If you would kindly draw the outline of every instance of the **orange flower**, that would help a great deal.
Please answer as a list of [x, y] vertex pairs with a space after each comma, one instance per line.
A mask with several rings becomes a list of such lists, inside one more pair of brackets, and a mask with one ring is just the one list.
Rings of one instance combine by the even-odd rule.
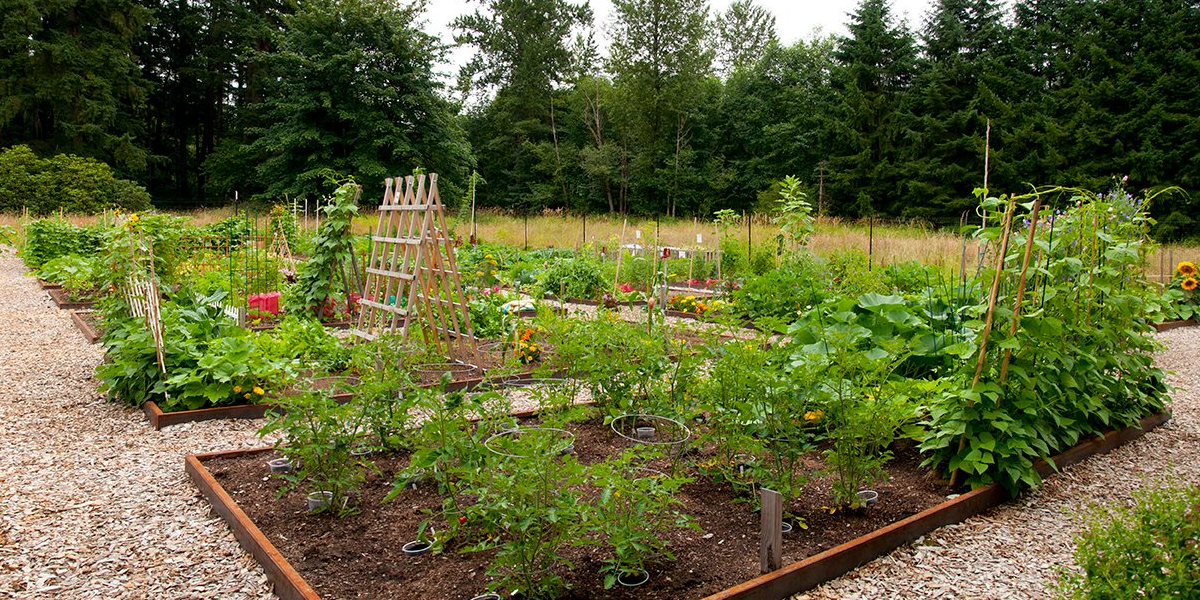
[[1191, 291], [1196, 290], [1200, 282], [1198, 282], [1196, 278], [1192, 277], [1188, 277], [1182, 281], [1181, 286], [1185, 291]]
[[1200, 271], [1194, 263], [1187, 261], [1182, 261], [1177, 266], [1177, 272], [1180, 276], [1187, 277], [1192, 277], [1198, 274]]

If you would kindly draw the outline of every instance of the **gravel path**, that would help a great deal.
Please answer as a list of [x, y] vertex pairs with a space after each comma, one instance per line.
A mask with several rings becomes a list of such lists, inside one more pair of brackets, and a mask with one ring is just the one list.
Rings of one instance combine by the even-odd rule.
[[43, 599], [274, 599], [261, 569], [238, 545], [223, 521], [217, 519], [184, 474], [182, 457], [188, 453], [257, 446], [256, 422], [209, 422], [177, 426], [157, 432], [150, 429], [139, 411], [104, 401], [91, 374], [102, 356], [100, 347], [86, 343], [65, 312], [56, 308], [8, 248], [0, 250], [0, 408], [0, 573], [0, 598]]
[[[109, 599], [274, 599], [263, 572], [240, 548], [224, 523], [212, 513], [182, 472], [183, 454], [258, 446], [255, 421], [205, 422], [152, 431], [138, 411], [106, 402], [98, 392], [91, 371], [101, 359], [100, 347], [86, 344], [65, 312], [54, 307], [9, 249], [0, 249], [0, 383], [0, 445], [0, 598]], [[1071, 564], [1072, 534], [1079, 528], [1077, 510], [1092, 501], [1123, 503], [1146, 479], [1166, 476], [1200, 485], [1200, 393], [1191, 374], [1200, 364], [1200, 329], [1178, 329], [1158, 335], [1167, 347], [1159, 359], [1176, 387], [1173, 421], [1142, 439], [1105, 456], [1074, 466], [1022, 499], [959, 525], [948, 527], [809, 593], [794, 597], [798, 600], [916, 598], [1045, 598], [1059, 569]]]

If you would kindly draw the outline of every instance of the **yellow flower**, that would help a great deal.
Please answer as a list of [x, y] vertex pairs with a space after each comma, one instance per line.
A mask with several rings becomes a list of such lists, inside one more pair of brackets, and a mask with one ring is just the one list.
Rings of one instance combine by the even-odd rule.
[[481, 277], [483, 276], [483, 272], [481, 271], [477, 271], [476, 274], [477, 277]]
[[[140, 219], [139, 220], [139, 215], [136, 213], [132, 213], [129, 218], [129, 222], [134, 223], [138, 222]], [[1194, 270], [1194, 265], [1193, 268]]]
[[489, 254], [486, 254], [485, 257], [486, 259], [490, 259], [489, 260], [494, 258], [493, 255]]
[[819, 410], [805, 412], [802, 418], [806, 421], [815, 421], [820, 419], [823, 415], [823, 411]]
[[1182, 288], [1187, 291], [1191, 291], [1196, 290], [1200, 282], [1198, 282], [1196, 278], [1192, 277], [1188, 277], [1183, 280], [1181, 284]]
[[265, 392], [261, 387], [255, 386], [254, 385], [253, 391], [255, 394], [260, 395], [260, 396], [265, 394]]
[[241, 393], [243, 389], [240, 385], [235, 385], [233, 389], [234, 394], [235, 393]]
[[251, 394], [250, 393], [247, 393], [243, 395], [245, 399], [249, 399], [251, 398]]
[[1177, 273], [1184, 277], [1191, 277], [1197, 275], [1200, 271], [1194, 263], [1187, 261], [1182, 261], [1177, 266]]

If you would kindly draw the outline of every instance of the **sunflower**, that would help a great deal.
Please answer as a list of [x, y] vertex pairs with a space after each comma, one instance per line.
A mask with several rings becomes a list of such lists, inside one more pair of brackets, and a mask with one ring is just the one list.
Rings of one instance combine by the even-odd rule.
[[1193, 277], [1199, 273], [1200, 271], [1194, 263], [1187, 261], [1183, 261], [1178, 264], [1177, 268], [1177, 272], [1180, 276], [1187, 277]]
[[1196, 278], [1192, 277], [1188, 277], [1182, 280], [1181, 286], [1183, 290], [1188, 291], [1195, 291], [1200, 283]]

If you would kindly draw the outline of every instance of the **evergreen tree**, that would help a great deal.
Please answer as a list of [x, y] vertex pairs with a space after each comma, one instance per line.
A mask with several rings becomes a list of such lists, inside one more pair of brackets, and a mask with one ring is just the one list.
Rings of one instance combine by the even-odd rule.
[[453, 118], [450, 104], [439, 96], [432, 69], [440, 48], [435, 39], [417, 29], [418, 7], [398, 8], [388, 0], [313, 0], [284, 18], [285, 28], [276, 41], [277, 51], [263, 56], [263, 65], [276, 81], [252, 113], [253, 126], [246, 131], [251, 141], [240, 149], [253, 166], [253, 178], [266, 186], [258, 197], [317, 196], [328, 192], [329, 172], [354, 176], [364, 187], [364, 198], [378, 198], [385, 177], [406, 174], [418, 167], [440, 174], [448, 186], [441, 191], [451, 200], [455, 182], [461, 184], [469, 161], [468, 148]]
[[757, 192], [768, 189], [772, 183], [789, 175], [796, 175], [813, 188], [813, 200], [817, 200], [821, 161], [826, 159], [831, 118], [836, 98], [830, 86], [830, 75], [834, 67], [834, 38], [826, 37], [787, 46], [772, 46], [752, 65], [733, 74], [726, 83], [723, 96], [719, 146], [732, 173], [732, 194], [727, 199], [729, 208], [748, 209], [755, 201]]
[[[910, 216], [955, 218], [978, 204], [971, 190], [984, 184], [986, 157], [989, 187], [997, 188], [998, 179], [1010, 184], [1015, 175], [1005, 161], [1003, 140], [1012, 128], [1014, 115], [1007, 99], [1014, 79], [1004, 61], [1006, 33], [996, 0], [939, 0], [924, 29], [920, 70], [912, 103], [913, 122], [905, 182], [902, 186], [903, 205], [894, 207], [889, 212]], [[990, 156], [985, 150], [989, 119], [991, 123]]]
[[138, 143], [140, 116], [149, 86], [141, 79], [132, 47], [151, 14], [133, 0], [58, 0], [51, 2], [32, 0], [0, 0], [0, 89], [4, 90], [0, 107], [0, 147], [25, 143], [41, 155], [68, 153], [101, 159], [128, 173], [146, 168], [148, 153]]
[[860, 215], [880, 213], [897, 214], [903, 204], [902, 187], [904, 174], [901, 168], [902, 152], [911, 118], [903, 114], [904, 101], [910, 90], [916, 68], [916, 49], [913, 37], [904, 24], [894, 23], [887, 0], [862, 0], [847, 25], [851, 36], [840, 39], [835, 55], [839, 65], [832, 80], [840, 96], [835, 118], [831, 122], [834, 158], [829, 159], [831, 211], [838, 214]]
[[[145, 176], [148, 188], [160, 203], [183, 206], [205, 204], [231, 195], [238, 185], [244, 185], [244, 176], [235, 173], [230, 181], [219, 181], [215, 189], [210, 187], [205, 164], [227, 137], [227, 148], [235, 149], [240, 136], [238, 117], [246, 107], [261, 100], [267, 81], [260, 60], [281, 28], [280, 16], [289, 12], [290, 3], [280, 0], [208, 0], [201, 2], [179, 2], [172, 0], [141, 0], [155, 15], [137, 50], [143, 61], [143, 76], [154, 85], [149, 98], [145, 145], [154, 158]], [[238, 169], [249, 169], [253, 165], [239, 165]]]

